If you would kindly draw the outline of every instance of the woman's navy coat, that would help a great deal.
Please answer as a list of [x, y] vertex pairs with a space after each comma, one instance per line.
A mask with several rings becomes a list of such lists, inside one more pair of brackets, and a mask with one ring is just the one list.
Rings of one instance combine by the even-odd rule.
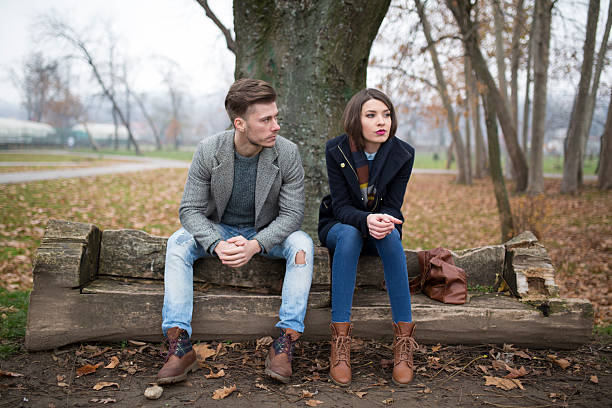
[[[354, 163], [350, 149], [348, 136], [344, 134], [326, 142], [326, 160], [328, 177], [331, 194], [324, 198], [320, 208], [319, 217], [318, 233], [320, 241], [324, 245], [329, 229], [335, 224], [339, 222], [353, 226], [360, 230], [365, 237], [369, 235], [366, 217], [372, 213], [385, 213], [404, 221], [401, 209], [406, 188], [413, 167], [415, 150], [411, 145], [393, 136], [381, 145], [372, 164], [369, 177], [370, 181], [375, 180], [376, 193], [374, 199], [374, 206], [371, 211], [365, 210]], [[402, 229], [402, 223], [396, 226], [401, 237]]]

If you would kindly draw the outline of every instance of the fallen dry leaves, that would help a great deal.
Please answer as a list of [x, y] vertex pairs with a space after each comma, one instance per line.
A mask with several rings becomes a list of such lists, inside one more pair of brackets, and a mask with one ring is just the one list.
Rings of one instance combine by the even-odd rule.
[[112, 369], [116, 368], [119, 364], [120, 362], [117, 356], [113, 356], [112, 355], [110, 363], [103, 368], [108, 369]]
[[12, 372], [8, 371], [0, 370], [0, 377], [24, 377], [24, 375], [22, 374]]
[[108, 387], [116, 386], [118, 390], [120, 388], [118, 383], [114, 382], [98, 382], [92, 387], [94, 390], [98, 390]]
[[205, 375], [205, 378], [209, 379], [213, 379], [220, 378], [225, 376], [225, 371], [222, 369], [220, 370], [216, 373], [215, 374], [211, 368], [210, 373], [210, 374]]
[[305, 402], [305, 405], [312, 407], [315, 407], [320, 405], [323, 404], [323, 401], [312, 399], [310, 399]]
[[87, 364], [78, 368], [77, 367], [76, 373], [77, 371], [77, 377], [79, 377], [96, 372], [97, 368], [101, 366], [102, 364], [103, 363], [99, 363], [95, 365], [89, 364]]
[[489, 376], [485, 376], [485, 386], [495, 386], [504, 390], [511, 390], [518, 387], [524, 391], [521, 381], [517, 379], [512, 379], [504, 378]]
[[223, 399], [230, 395], [232, 393], [237, 389], [236, 385], [235, 384], [226, 388], [225, 385], [222, 389], [218, 389], [213, 392], [212, 399], [219, 400]]
[[211, 349], [210, 346], [206, 343], [202, 343], [194, 345], [193, 344], [193, 348], [196, 354], [197, 359], [199, 364], [202, 365], [202, 364], [206, 359], [210, 357], [215, 356], [216, 352], [216, 350]]

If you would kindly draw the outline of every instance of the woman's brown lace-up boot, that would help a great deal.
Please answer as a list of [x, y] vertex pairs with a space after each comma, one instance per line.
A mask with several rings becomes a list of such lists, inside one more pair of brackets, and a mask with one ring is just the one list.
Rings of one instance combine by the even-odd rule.
[[330, 358], [330, 377], [335, 384], [342, 386], [348, 386], [351, 382], [351, 376], [350, 353], [351, 342], [352, 324], [349, 322], [343, 322], [341, 323], [331, 323], [330, 326], [332, 334]]
[[415, 324], [406, 322], [393, 323], [394, 331], [394, 340], [393, 344], [394, 360], [394, 365], [392, 379], [395, 384], [401, 386], [405, 386], [413, 380], [414, 376], [413, 353], [419, 346], [413, 337], [415, 328]]

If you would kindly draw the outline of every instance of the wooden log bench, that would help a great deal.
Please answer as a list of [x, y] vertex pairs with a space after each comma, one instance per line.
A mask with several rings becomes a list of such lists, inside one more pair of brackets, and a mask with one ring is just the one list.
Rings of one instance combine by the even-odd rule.
[[[96, 225], [50, 219], [41, 245], [35, 256], [33, 273], [34, 285], [30, 298], [25, 344], [28, 350], [51, 349], [75, 342], [137, 340], [160, 341], [166, 239], [135, 230], [100, 230]], [[530, 232], [524, 232], [506, 243], [453, 252], [455, 263], [466, 270], [469, 288], [509, 287], [510, 293], [471, 291], [465, 305], [446, 305], [419, 294], [412, 296], [413, 317], [418, 326], [416, 337], [419, 342], [454, 344], [510, 343], [530, 347], [574, 348], [590, 340], [593, 326], [592, 306], [587, 300], [559, 298], [552, 265], [545, 249]], [[256, 257], [245, 266], [237, 269], [224, 266], [216, 259], [200, 259], [194, 265], [194, 291], [193, 338], [197, 340], [241, 340], [276, 334], [275, 325], [280, 304], [280, 292], [285, 262]], [[359, 264], [353, 310], [354, 336], [370, 338], [392, 337], [391, 316], [387, 293], [382, 289], [383, 274], [381, 261], [376, 257], [361, 257]], [[330, 307], [330, 268], [327, 250], [317, 246], [314, 260], [314, 272], [304, 337], [310, 339], [327, 339], [329, 335]], [[406, 250], [409, 276], [418, 275], [417, 251]]]

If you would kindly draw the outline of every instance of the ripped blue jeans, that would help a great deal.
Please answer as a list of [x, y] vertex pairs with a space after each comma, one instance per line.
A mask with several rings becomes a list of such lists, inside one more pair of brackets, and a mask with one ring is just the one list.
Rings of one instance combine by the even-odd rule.
[[[192, 333], [191, 323], [193, 310], [193, 265], [196, 260], [203, 257], [213, 257], [194, 238], [189, 232], [182, 228], [169, 237], [167, 244], [164, 279], [165, 287], [164, 302], [162, 314], [162, 328], [164, 335], [170, 327], [178, 327], [187, 331], [190, 337]], [[286, 259], [286, 270], [283, 282], [281, 306], [279, 312], [279, 321], [275, 326], [281, 328], [290, 328], [301, 333], [304, 331], [304, 321], [312, 278], [314, 246], [312, 240], [308, 234], [302, 231], [296, 231], [291, 234], [281, 243], [275, 246], [261, 256], [274, 259]], [[215, 225], [224, 240], [239, 235], [251, 240], [257, 233], [253, 227], [237, 227], [219, 223]], [[295, 257], [300, 250], [305, 252], [305, 264], [295, 264]]]

